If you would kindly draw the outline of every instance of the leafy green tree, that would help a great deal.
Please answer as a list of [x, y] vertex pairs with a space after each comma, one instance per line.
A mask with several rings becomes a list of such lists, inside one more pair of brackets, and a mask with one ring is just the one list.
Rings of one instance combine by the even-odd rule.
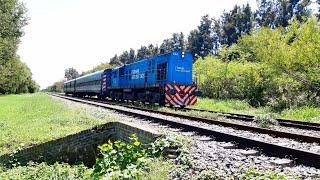
[[13, 93], [21, 93], [34, 92], [38, 90], [38, 86], [32, 79], [32, 74], [30, 70], [27, 65], [21, 62], [19, 57], [17, 53], [18, 44], [20, 43], [20, 38], [24, 35], [23, 28], [27, 23], [28, 18], [26, 15], [26, 10], [23, 4], [16, 0], [0, 0], [0, 94]]
[[248, 34], [251, 30], [253, 25], [252, 18], [252, 13], [251, 8], [248, 3], [247, 5], [246, 5], [242, 7], [236, 5], [230, 12], [225, 12], [220, 19], [219, 24], [218, 22], [215, 26], [215, 30], [219, 32], [219, 36], [220, 44], [232, 45], [232, 44], [236, 43], [239, 37], [244, 34]]
[[65, 78], [68, 80], [74, 79], [79, 77], [79, 74], [77, 70], [72, 67], [73, 68], [69, 68], [65, 69]]
[[255, 14], [256, 20], [259, 26], [269, 27], [273, 28], [278, 27], [286, 27], [289, 25], [289, 21], [294, 17], [295, 17], [301, 22], [302, 22], [306, 19], [304, 18], [309, 16], [311, 12], [309, 8], [307, 7], [311, 4], [309, 0], [258, 0], [258, 9]]
[[213, 50], [213, 43], [214, 45], [213, 38], [212, 25], [213, 21], [214, 20], [210, 19], [208, 15], [204, 15], [206, 16], [203, 16], [197, 29], [191, 31], [188, 37], [188, 48], [194, 56], [195, 57], [204, 57], [210, 54], [212, 54]]

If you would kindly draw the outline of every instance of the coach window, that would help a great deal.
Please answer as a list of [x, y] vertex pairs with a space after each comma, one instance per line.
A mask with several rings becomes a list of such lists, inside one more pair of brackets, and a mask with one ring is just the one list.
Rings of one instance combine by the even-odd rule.
[[166, 79], [167, 71], [167, 63], [160, 63], [162, 64], [158, 64], [157, 67], [157, 80], [159, 81], [164, 80]]

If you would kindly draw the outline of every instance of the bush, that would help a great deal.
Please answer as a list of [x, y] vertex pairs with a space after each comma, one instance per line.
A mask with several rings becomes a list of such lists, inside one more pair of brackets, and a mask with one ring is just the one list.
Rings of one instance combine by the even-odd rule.
[[103, 177], [107, 179], [131, 179], [140, 177], [146, 169], [146, 159], [147, 155], [145, 150], [141, 148], [141, 144], [138, 140], [137, 136], [133, 135], [131, 138], [132, 142], [128, 144], [120, 141], [116, 141], [113, 143], [110, 141], [106, 144], [99, 146], [101, 157], [97, 159], [96, 163], [94, 166], [94, 170], [91, 177], [96, 178]]
[[270, 114], [265, 114], [267, 115], [259, 115], [255, 117], [253, 122], [257, 124], [261, 127], [265, 128], [269, 128], [270, 126], [279, 125], [278, 121]]
[[93, 168], [93, 173], [91, 174], [91, 178], [98, 179], [102, 177], [108, 179], [139, 179], [144, 175], [150, 170], [148, 166], [152, 160], [154, 158], [162, 156], [165, 149], [170, 147], [175, 142], [171, 142], [167, 139], [160, 139], [151, 144], [148, 148], [143, 148], [136, 135], [134, 133], [131, 137], [131, 142], [125, 143], [121, 141], [109, 142], [99, 147], [101, 157], [97, 158], [96, 163]]
[[233, 98], [242, 100], [245, 99], [252, 105], [257, 106], [266, 104], [267, 100], [264, 94], [268, 86], [272, 83], [268, 74], [265, 67], [257, 63], [245, 62], [246, 61], [240, 62], [235, 61], [227, 62], [223, 62], [213, 57], [207, 57], [207, 58], [199, 60], [194, 64], [195, 73], [198, 78], [198, 84], [200, 88], [203, 92], [205, 96], [212, 98], [222, 99], [226, 99]]
[[250, 105], [257, 106], [270, 105], [275, 111], [281, 111], [287, 108], [299, 107], [307, 105], [320, 106], [320, 69], [319, 65], [320, 53], [320, 24], [312, 18], [302, 24], [294, 20], [289, 27], [285, 29], [281, 28], [272, 29], [268, 28], [260, 28], [256, 29], [249, 35], [242, 36], [237, 43], [229, 47], [223, 47], [217, 57], [207, 57], [204, 59], [199, 59], [194, 65], [194, 71], [199, 81], [198, 83], [205, 96], [213, 98], [222, 99], [232, 98], [242, 100], [246, 100]]

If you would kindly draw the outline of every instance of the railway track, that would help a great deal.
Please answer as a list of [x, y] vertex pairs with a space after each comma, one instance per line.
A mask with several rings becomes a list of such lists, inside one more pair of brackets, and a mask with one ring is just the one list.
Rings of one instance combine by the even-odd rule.
[[[268, 134], [275, 137], [292, 139], [303, 142], [314, 143], [319, 143], [320, 145], [320, 137], [311, 136], [299, 134], [296, 133], [279, 131], [270, 129], [257, 127], [253, 126], [244, 125], [230, 122], [214, 120], [212, 119], [197, 117], [168, 112], [149, 109], [137, 107], [129, 105], [125, 105], [117, 103], [107, 101], [102, 101], [95, 99], [89, 99], [95, 102], [102, 103], [106, 103], [112, 105], [122, 106], [127, 108], [154, 113], [160, 114], [162, 115], [176, 117], [189, 120], [206, 123], [209, 124], [219, 125], [227, 127], [235, 128], [235, 129], [248, 131], [260, 133], [264, 134]], [[87, 98], [83, 98], [81, 99], [87, 100]]]
[[[290, 120], [288, 119], [277, 118], [276, 120], [280, 123], [278, 124], [285, 127], [291, 127], [296, 128], [309, 130], [320, 131], [320, 124], [318, 123], [307, 122], [301, 121]], [[236, 113], [228, 113], [216, 111], [207, 110], [191, 108], [185, 108], [183, 109], [178, 109], [181, 110], [187, 111], [185, 110], [191, 111], [206, 112], [213, 113], [224, 116], [225, 117], [229, 119], [238, 120], [244, 121], [251, 122], [254, 120], [255, 116], [251, 115], [240, 114]]]
[[[283, 158], [290, 158], [294, 160], [296, 164], [301, 164], [318, 168], [320, 168], [320, 154], [308, 151], [290, 148], [290, 147], [283, 146], [262, 141], [244, 137], [224, 132], [216, 131], [209, 128], [189, 124], [181, 122], [168, 118], [159, 117], [155, 116], [152, 116], [148, 113], [159, 113], [165, 115], [169, 117], [177, 117], [178, 114], [163, 112], [156, 111], [148, 109], [136, 108], [138, 107], [133, 108], [130, 106], [124, 106], [122, 107], [118, 105], [102, 102], [83, 99], [75, 98], [52, 94], [54, 96], [78, 102], [105, 108], [116, 111], [120, 113], [132, 116], [150, 120], [159, 123], [171, 126], [171, 127], [183, 129], [185, 131], [190, 131], [195, 132], [200, 135], [210, 136], [214, 137], [215, 141], [228, 142], [236, 142], [239, 149], [240, 148], [252, 148], [259, 149], [263, 153], [269, 156], [273, 156]], [[296, 137], [294, 139], [299, 139], [305, 142], [320, 142], [318, 137], [313, 137], [296, 134], [289, 134]], [[187, 117], [183, 115], [179, 115], [181, 118], [209, 123], [203, 118], [191, 117]], [[287, 133], [281, 132], [277, 132], [279, 137], [288, 136], [290, 135]], [[134, 111], [131, 109], [140, 110], [138, 111]], [[245, 128], [239, 126], [237, 128]], [[238, 125], [232, 124], [236, 127]], [[209, 120], [213, 122], [215, 121]]]

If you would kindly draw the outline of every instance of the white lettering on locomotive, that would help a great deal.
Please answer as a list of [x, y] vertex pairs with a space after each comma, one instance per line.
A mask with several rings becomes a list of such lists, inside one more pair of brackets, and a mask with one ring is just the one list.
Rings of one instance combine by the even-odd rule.
[[176, 66], [175, 69], [177, 72], [184, 72], [188, 73], [191, 71], [187, 69], [186, 69], [183, 67]]

